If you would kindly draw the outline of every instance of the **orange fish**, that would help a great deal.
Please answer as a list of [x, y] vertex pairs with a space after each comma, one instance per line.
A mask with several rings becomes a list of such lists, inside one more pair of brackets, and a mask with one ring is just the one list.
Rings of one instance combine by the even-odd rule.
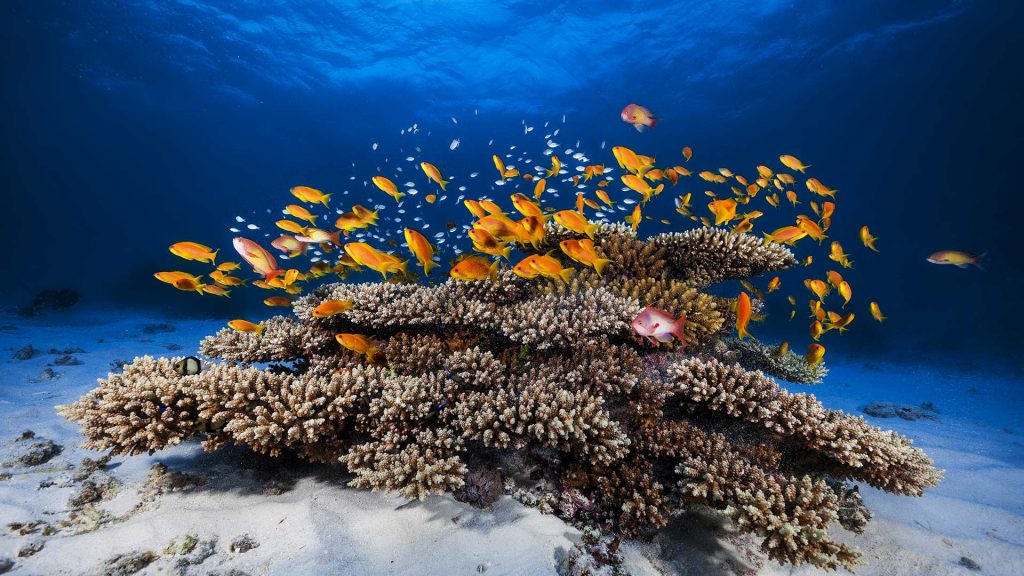
[[869, 305], [870, 311], [875, 320], [881, 323], [887, 318], [883, 315], [877, 302], [873, 301]]
[[960, 268], [965, 268], [969, 265], [973, 265], [979, 269], [984, 270], [981, 261], [986, 254], [984, 253], [977, 255], [959, 251], [939, 251], [934, 253], [927, 258], [928, 262], [936, 264], [945, 264], [954, 265]]
[[764, 233], [766, 241], [776, 242], [784, 244], [793, 245], [799, 240], [807, 236], [807, 232], [799, 227], [795, 226], [787, 226], [776, 229], [771, 233]]
[[875, 242], [877, 241], [877, 237], [873, 236], [870, 232], [868, 226], [863, 226], [860, 230], [859, 235], [862, 242], [864, 246], [874, 251], [879, 252], [875, 246]]
[[730, 221], [735, 218], [737, 204], [735, 200], [731, 199], [720, 200], [711, 201], [708, 205], [709, 210], [715, 215], [715, 225], [717, 226]]
[[537, 181], [534, 187], [534, 199], [538, 201], [546, 189], [546, 179], [542, 178]]
[[215, 264], [215, 260], [219, 249], [212, 252], [210, 247], [194, 242], [179, 242], [170, 246], [169, 250], [174, 255], [187, 260], [191, 260]]
[[740, 292], [736, 302], [736, 326], [738, 333], [738, 338], [742, 339], [745, 337], [752, 337], [747, 330], [748, 325], [751, 318], [751, 302], [746, 292]]
[[264, 276], [264, 280], [268, 280], [284, 272], [278, 268], [276, 260], [270, 253], [257, 243], [251, 240], [240, 237], [233, 238], [233, 246], [242, 258], [253, 267], [255, 272]]
[[560, 280], [567, 285], [569, 278], [573, 272], [573, 268], [564, 268], [558, 260], [549, 254], [530, 259], [530, 265], [539, 275], [554, 279]]
[[498, 267], [498, 261], [491, 262], [485, 258], [477, 256], [470, 256], [465, 258], [452, 267], [449, 275], [456, 280], [470, 281], [481, 280], [488, 278], [492, 278], [496, 275]]
[[805, 287], [816, 295], [821, 302], [830, 292], [830, 288], [826, 282], [818, 279], [806, 279], [804, 282]]
[[444, 180], [438, 168], [432, 164], [427, 162], [421, 162], [420, 166], [429, 179], [438, 184], [441, 188], [444, 191], [448, 181]]
[[826, 351], [825, 347], [817, 343], [812, 343], [808, 348], [805, 357], [809, 365], [817, 365], [822, 362]]
[[574, 232], [586, 234], [592, 240], [599, 225], [590, 222], [584, 217], [577, 212], [569, 210], [562, 210], [554, 214], [554, 220], [560, 225]]
[[342, 346], [358, 354], [364, 354], [369, 362], [374, 362], [375, 357], [380, 353], [379, 348], [367, 337], [363, 335], [350, 333], [340, 333], [335, 336], [336, 341]]
[[273, 296], [265, 299], [263, 302], [265, 305], [273, 307], [282, 307], [291, 305], [291, 301], [289, 298], [281, 296]]
[[315, 221], [318, 215], [314, 215], [301, 205], [290, 204], [285, 207], [285, 211], [290, 215], [299, 219], [307, 221], [312, 225], [315, 225]]
[[398, 190], [397, 187], [393, 181], [383, 176], [375, 176], [371, 179], [374, 185], [396, 200], [396, 202], [400, 202], [401, 198], [406, 195]]
[[582, 264], [593, 267], [599, 276], [601, 275], [604, 268], [612, 260], [599, 257], [591, 240], [587, 239], [577, 240], [569, 239], [561, 242], [560, 247], [563, 253], [573, 260]]
[[258, 324], [258, 325], [243, 319], [235, 319], [228, 322], [227, 325], [234, 330], [243, 332], [254, 333], [260, 336], [264, 333], [265, 327], [262, 323]]
[[434, 253], [434, 248], [428, 240], [419, 232], [410, 228], [404, 228], [404, 234], [406, 243], [411, 252], [417, 259], [419, 265], [423, 267], [425, 276], [429, 276], [430, 270], [439, 265], [432, 260]]
[[315, 318], [326, 318], [351, 309], [353, 303], [349, 300], [327, 300], [322, 302], [311, 312], [311, 316]]
[[328, 207], [328, 202], [330, 198], [330, 194], [324, 194], [319, 190], [305, 186], [295, 186], [290, 189], [291, 194], [300, 200], [304, 202], [315, 204], [316, 203], [321, 203], [326, 207]]
[[691, 147], [687, 146], [682, 149], [682, 154], [684, 158], [685, 161], [687, 162], [692, 158], [693, 152]]

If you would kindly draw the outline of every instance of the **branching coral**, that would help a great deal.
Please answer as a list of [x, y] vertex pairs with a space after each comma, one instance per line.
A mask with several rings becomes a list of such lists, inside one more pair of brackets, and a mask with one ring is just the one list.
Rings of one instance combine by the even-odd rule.
[[[444, 282], [436, 285], [376, 283], [326, 285], [293, 303], [294, 316], [268, 319], [262, 335], [225, 329], [201, 342], [202, 354], [225, 362], [209, 362], [198, 375], [180, 376], [169, 359], [138, 358], [61, 413], [82, 424], [88, 446], [122, 455], [150, 452], [191, 439], [201, 439], [209, 451], [230, 443], [272, 456], [288, 451], [313, 461], [342, 463], [354, 476], [352, 486], [397, 491], [411, 499], [479, 484], [477, 463], [506, 459], [546, 470], [544, 477], [558, 480], [542, 500], [567, 520], [638, 538], [663, 525], [674, 510], [693, 502], [722, 509], [743, 529], [761, 536], [766, 553], [780, 561], [832, 568], [854, 564], [857, 552], [830, 539], [828, 526], [838, 521], [859, 530], [870, 514], [843, 486], [843, 480], [862, 481], [892, 493], [918, 495], [941, 478], [929, 459], [903, 437], [871, 427], [864, 420], [826, 409], [810, 395], [788, 393], [765, 375], [705, 355], [687, 356], [687, 351], [730, 350], [721, 337], [733, 320], [729, 301], [701, 291], [709, 284], [787, 268], [796, 262], [787, 248], [752, 237], [709, 228], [639, 240], [627, 226], [603, 225], [595, 232], [595, 251], [612, 260], [601, 275], [580, 265], [568, 284], [540, 278], [528, 281], [505, 270], [493, 280]], [[686, 318], [683, 347], [644, 343], [630, 328], [632, 320], [649, 305]], [[795, 356], [777, 360], [764, 345], [731, 346], [743, 365], [806, 383], [822, 375]], [[367, 335], [381, 351], [371, 359], [340, 347], [333, 339], [338, 332]], [[579, 235], [549, 222], [541, 253]], [[349, 300], [351, 309], [323, 319], [311, 314], [325, 300]], [[496, 487], [503, 475], [492, 471], [487, 484]]]

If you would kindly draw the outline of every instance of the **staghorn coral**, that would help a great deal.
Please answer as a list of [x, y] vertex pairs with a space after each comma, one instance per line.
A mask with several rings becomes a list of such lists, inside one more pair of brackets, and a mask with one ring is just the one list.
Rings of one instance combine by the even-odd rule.
[[[731, 517], [737, 526], [762, 538], [764, 552], [777, 561], [833, 568], [855, 564], [857, 551], [829, 538], [831, 523], [861, 531], [871, 514], [842, 481], [857, 480], [897, 494], [918, 495], [941, 479], [930, 460], [904, 437], [869, 426], [863, 419], [826, 409], [810, 395], [788, 393], [766, 375], [715, 359], [709, 353], [804, 383], [824, 375], [796, 357], [773, 358], [763, 344], [723, 342], [720, 335], [734, 323], [731, 301], [702, 292], [709, 284], [791, 267], [796, 262], [788, 248], [711, 228], [639, 240], [626, 225], [601, 225], [595, 235], [596, 251], [612, 260], [602, 275], [578, 265], [568, 285], [544, 279], [527, 280], [502, 270], [493, 281], [448, 281], [434, 285], [375, 283], [323, 285], [293, 303], [293, 315], [266, 320], [263, 335], [223, 330], [201, 342], [201, 353], [224, 362], [208, 362], [198, 375], [179, 376], [171, 359], [137, 358], [60, 412], [83, 426], [87, 446], [117, 454], [139, 454], [194, 439], [210, 451], [232, 443], [272, 457], [288, 452], [312, 461], [341, 463], [353, 476], [352, 487], [397, 491], [410, 499], [450, 491], [485, 505], [498, 496], [498, 486], [570, 522], [618, 536], [646, 538], [681, 507], [692, 503], [714, 507]], [[686, 315], [685, 346], [645, 344], [629, 326], [646, 305]], [[340, 331], [371, 337], [382, 352], [372, 363], [333, 342]], [[324, 319], [313, 318], [310, 312], [324, 300], [349, 300], [352, 309]], [[550, 222], [539, 252], [558, 248], [558, 241], [581, 236]]]

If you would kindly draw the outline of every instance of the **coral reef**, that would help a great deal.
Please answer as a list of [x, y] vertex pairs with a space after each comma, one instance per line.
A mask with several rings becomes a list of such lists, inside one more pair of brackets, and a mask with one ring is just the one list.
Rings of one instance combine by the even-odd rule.
[[[200, 374], [179, 375], [174, 359], [138, 357], [61, 413], [82, 425], [88, 447], [120, 454], [150, 453], [195, 438], [209, 451], [233, 443], [270, 456], [290, 453], [311, 461], [342, 463], [352, 475], [351, 486], [396, 491], [412, 499], [449, 491], [481, 507], [492, 503], [502, 490], [517, 494], [516, 482], [535, 471], [549, 491], [530, 500], [567, 520], [617, 537], [649, 537], [673, 512], [696, 503], [721, 510], [741, 529], [761, 537], [765, 554], [777, 561], [831, 568], [853, 566], [858, 552], [829, 538], [831, 523], [860, 531], [871, 515], [844, 481], [861, 481], [896, 494], [918, 495], [941, 479], [930, 458], [899, 435], [869, 426], [863, 419], [826, 409], [812, 395], [788, 393], [762, 371], [796, 382], [816, 382], [825, 374], [794, 355], [775, 357], [767, 345], [723, 342], [734, 320], [730, 301], [702, 291], [712, 284], [784, 269], [797, 263], [788, 248], [747, 235], [707, 228], [641, 240], [623, 225], [601, 225], [594, 234], [596, 252], [612, 260], [600, 276], [588, 268], [577, 268], [568, 284], [541, 278], [526, 280], [504, 270], [492, 280], [443, 282], [432, 286], [391, 282], [325, 285], [294, 301], [293, 315], [267, 319], [262, 334], [224, 329], [201, 342], [201, 354], [223, 362], [205, 362]], [[684, 343], [646, 344], [630, 326], [646, 305], [659, 307], [676, 317], [685, 314]], [[370, 359], [336, 344], [337, 333], [366, 334], [380, 351]], [[549, 222], [538, 253], [579, 235]], [[311, 314], [324, 300], [350, 300], [352, 308], [324, 319]], [[575, 554], [573, 567], [595, 553], [590, 549]], [[500, 463], [518, 462], [515, 471]]]

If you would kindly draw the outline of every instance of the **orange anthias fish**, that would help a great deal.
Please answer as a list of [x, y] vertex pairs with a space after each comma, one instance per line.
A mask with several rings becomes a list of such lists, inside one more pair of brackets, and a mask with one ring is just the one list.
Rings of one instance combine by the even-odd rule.
[[396, 202], [400, 202], [402, 197], [406, 194], [399, 191], [393, 181], [383, 176], [374, 176], [371, 180], [378, 188], [396, 200]]
[[278, 268], [275, 258], [270, 253], [257, 243], [251, 240], [240, 237], [233, 238], [233, 246], [238, 253], [246, 262], [252, 266], [255, 272], [264, 276], [264, 280], [268, 280], [284, 272]]
[[290, 189], [291, 194], [300, 200], [312, 204], [321, 203], [327, 208], [330, 197], [330, 194], [325, 194], [319, 190], [306, 186], [295, 186]]
[[631, 326], [638, 335], [646, 339], [652, 344], [671, 342], [674, 336], [685, 346], [683, 331], [685, 324], [685, 312], [677, 319], [667, 312], [653, 307], [647, 307], [632, 321]]
[[882, 313], [879, 306], [877, 302], [871, 301], [869, 305], [870, 312], [875, 320], [879, 322], [883, 322], [886, 318]]
[[472, 281], [492, 278], [496, 275], [498, 266], [498, 261], [491, 262], [486, 258], [475, 256], [469, 256], [457, 263], [450, 271], [450, 276], [457, 280]]
[[803, 164], [800, 160], [795, 157], [791, 155], [782, 155], [778, 158], [782, 164], [791, 169], [804, 173], [806, 169], [811, 167]]
[[285, 211], [290, 215], [299, 219], [304, 220], [315, 226], [315, 221], [318, 215], [314, 215], [304, 207], [299, 205], [291, 204], [285, 207]]
[[589, 165], [584, 168], [584, 172], [583, 174], [585, 182], [590, 180], [593, 176], [600, 176], [604, 174], [604, 168], [605, 170], [603, 163], [598, 165]]
[[351, 242], [344, 245], [345, 252], [358, 264], [369, 268], [380, 273], [386, 278], [388, 273], [403, 272], [405, 271], [406, 262], [400, 260], [396, 257], [390, 254], [384, 253], [364, 242]]
[[830, 246], [830, 250], [829, 259], [830, 259], [838, 263], [845, 268], [852, 268], [853, 264], [849, 259], [847, 254], [844, 253], [841, 244], [837, 241], [833, 241]]
[[473, 228], [467, 233], [473, 244], [474, 249], [485, 254], [501, 257], [509, 259], [511, 247], [502, 243], [483, 228]]
[[879, 252], [875, 246], [875, 242], [877, 241], [877, 237], [873, 236], [870, 232], [869, 228], [865, 225], [860, 229], [859, 234], [861, 240], [864, 246], [874, 251]]
[[818, 224], [813, 220], [804, 214], [799, 214], [796, 219], [797, 226], [807, 234], [807, 236], [821, 243], [827, 238], [827, 236]]
[[605, 258], [600, 258], [596, 252], [595, 246], [591, 240], [587, 239], [576, 240], [574, 239], [569, 239], [561, 242], [560, 247], [562, 251], [573, 260], [582, 264], [593, 267], [599, 276], [601, 275], [604, 268], [612, 260]]
[[747, 328], [751, 318], [751, 302], [746, 292], [740, 292], [736, 302], [736, 326], [738, 333], [738, 338], [742, 339], [745, 337], [752, 337]]
[[342, 346], [358, 354], [364, 354], [369, 362], [374, 362], [375, 358], [380, 352], [379, 348], [365, 335], [349, 333], [340, 333], [335, 336], [336, 341]]
[[687, 162], [692, 158], [693, 152], [691, 147], [687, 146], [682, 149], [682, 154], [684, 158], [685, 161]]
[[844, 300], [843, 307], [848, 304], [852, 297], [852, 288], [848, 282], [844, 280], [838, 285], [837, 290]]
[[950, 251], [939, 251], [934, 253], [927, 258], [927, 261], [934, 264], [944, 264], [953, 265], [963, 269], [972, 264], [979, 269], [984, 270], [981, 261], [986, 254], [976, 255], [960, 251]]
[[642, 202], [645, 203], [653, 196], [659, 195], [664, 188], [664, 184], [659, 184], [657, 188], [652, 188], [648, 182], [639, 176], [632, 174], [625, 174], [620, 177], [623, 184], [642, 195]]
[[631, 103], [624, 108], [621, 113], [621, 117], [624, 122], [631, 124], [635, 127], [637, 131], [642, 132], [647, 128], [653, 128], [658, 121], [648, 109], [640, 105]]
[[235, 319], [228, 322], [227, 324], [231, 329], [242, 332], [255, 333], [260, 336], [264, 333], [265, 327], [262, 323], [256, 324], [243, 319]]
[[291, 305], [291, 301], [289, 298], [281, 296], [273, 296], [265, 299], [263, 302], [265, 305], [273, 307], [282, 307]]
[[734, 199], [720, 199], [710, 202], [708, 205], [709, 210], [715, 215], [715, 225], [721, 225], [730, 221], [735, 218], [737, 203]]
[[807, 188], [812, 192], [820, 196], [826, 196], [833, 199], [837, 191], [829, 188], [823, 184], [816, 178], [809, 178], [806, 182]]
[[767, 287], [767, 293], [775, 292], [774, 291], [779, 289], [781, 285], [781, 281], [779, 276], [775, 276], [769, 283]]
[[320, 303], [311, 313], [312, 317], [323, 319], [338, 314], [351, 309], [353, 303], [349, 300], [328, 300]]
[[497, 155], [495, 153], [492, 157], [493, 162], [500, 176], [503, 181], [505, 180], [505, 174], [506, 170], [503, 160]]
[[817, 365], [822, 362], [826, 351], [825, 347], [817, 343], [812, 343], [808, 348], [805, 357], [809, 365]]
[[570, 210], [562, 210], [554, 214], [554, 220], [560, 225], [574, 232], [585, 234], [592, 240], [599, 225], [590, 222], [584, 217], [577, 212]]
[[771, 233], [764, 233], [766, 241], [776, 242], [781, 244], [794, 245], [799, 240], [807, 236], [807, 231], [797, 226], [786, 226], [775, 230]]
[[423, 267], [425, 276], [429, 276], [430, 270], [439, 265], [432, 260], [434, 252], [434, 248], [428, 240], [419, 232], [410, 228], [404, 228], [404, 234], [407, 245], [412, 253], [417, 259], [419, 265]]
[[639, 225], [642, 220], [642, 216], [641, 205], [637, 204], [631, 214], [631, 215], [626, 217], [626, 221], [631, 225], [632, 231], [635, 234]]
[[282, 235], [271, 242], [272, 247], [286, 253], [290, 259], [306, 253], [308, 244], [300, 242], [292, 236], [286, 235]]
[[612, 148], [612, 153], [620, 167], [641, 176], [652, 166], [644, 163], [636, 153], [630, 149], [622, 146], [616, 146]]
[[514, 274], [526, 279], [532, 279], [537, 277], [540, 275], [533, 265], [534, 260], [540, 256], [535, 254], [526, 257], [515, 265], [514, 265], [512, 270]]
[[538, 201], [546, 189], [546, 179], [542, 178], [537, 180], [534, 187], [534, 199]]
[[827, 283], [819, 279], [806, 279], [804, 282], [805, 287], [816, 295], [820, 301], [824, 300], [831, 290]]
[[541, 256], [537, 256], [531, 259], [530, 264], [539, 275], [562, 281], [566, 285], [574, 269], [570, 268], [564, 268], [558, 260], [549, 254]]
[[560, 173], [562, 164], [560, 160], [557, 155], [552, 155], [551, 158], [552, 166], [546, 173], [546, 177], [550, 178], [556, 176]]
[[186, 260], [191, 260], [215, 264], [215, 260], [219, 249], [213, 252], [210, 247], [194, 242], [178, 242], [169, 247], [170, 252], [175, 255]]
[[430, 180], [438, 184], [441, 188], [444, 191], [448, 181], [444, 180], [438, 168], [429, 162], [421, 162], [420, 164], [421, 168]]

